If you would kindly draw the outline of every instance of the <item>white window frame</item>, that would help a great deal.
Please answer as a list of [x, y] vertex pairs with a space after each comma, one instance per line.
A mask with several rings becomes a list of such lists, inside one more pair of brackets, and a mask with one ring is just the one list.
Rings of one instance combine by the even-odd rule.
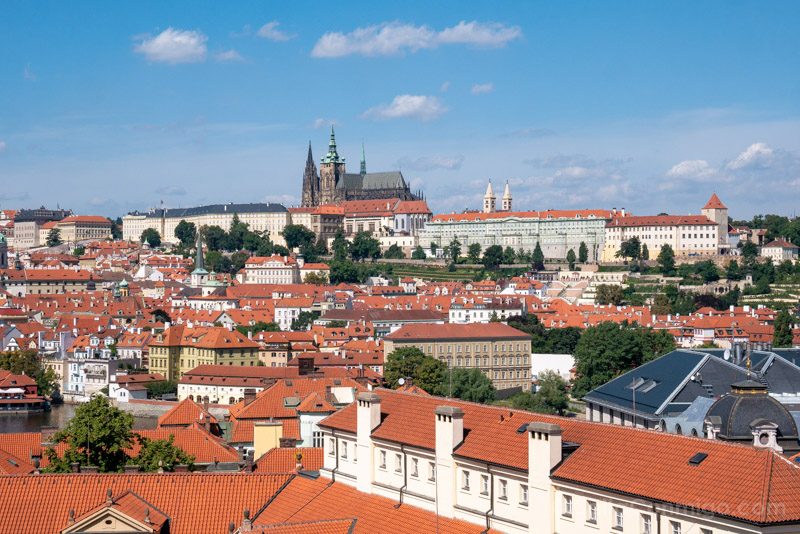
[[562, 495], [562, 516], [571, 518], [573, 515], [573, 499], [571, 495]]

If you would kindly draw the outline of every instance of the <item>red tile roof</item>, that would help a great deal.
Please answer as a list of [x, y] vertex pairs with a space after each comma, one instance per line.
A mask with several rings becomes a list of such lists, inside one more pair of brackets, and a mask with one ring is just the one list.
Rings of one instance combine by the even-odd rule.
[[73, 215], [65, 218], [57, 222], [60, 225], [66, 223], [98, 223], [107, 224], [110, 228], [111, 222], [108, 218], [100, 216], [84, 215]]
[[329, 519], [357, 519], [354, 532], [374, 534], [380, 532], [405, 534], [403, 533], [478, 533], [484, 531], [484, 526], [437, 516], [435, 513], [408, 505], [396, 507], [397, 501], [383, 497], [361, 493], [356, 489], [341, 483], [334, 483], [322, 478], [313, 480], [297, 475], [254, 520], [255, 524], [262, 525], [301, 521], [315, 521]]
[[[256, 422], [267, 421], [268, 419], [261, 420], [255, 419], [238, 419], [232, 421], [232, 427], [231, 436], [229, 440], [230, 443], [253, 443], [254, 439], [254, 426]], [[294, 418], [280, 419], [275, 422], [282, 422], [282, 438], [292, 438], [296, 440], [301, 440], [299, 418]]]
[[250, 532], [254, 534], [352, 534], [354, 531], [356, 518], [348, 519], [323, 520], [294, 523], [282, 523], [270, 525], [255, 525]]
[[[458, 456], [523, 470], [528, 468], [528, 434], [516, 432], [521, 425], [536, 421], [557, 424], [563, 429], [563, 440], [580, 444], [578, 448], [556, 468], [552, 475], [556, 479], [606, 488], [612, 491], [712, 512], [758, 523], [787, 521], [800, 522], [800, 502], [795, 498], [800, 492], [800, 468], [773, 451], [735, 444], [565, 418], [439, 398], [413, 395], [377, 388], [381, 401], [382, 423], [371, 433], [374, 438], [433, 450], [435, 446], [435, 408], [442, 405], [459, 406], [464, 412], [465, 439], [454, 453]], [[351, 405], [329, 416], [319, 425], [356, 433], [356, 405]], [[698, 451], [709, 455], [699, 466], [691, 466], [687, 461]]]
[[476, 212], [472, 212], [456, 214], [443, 214], [435, 215], [432, 219], [433, 222], [442, 222], [483, 221], [495, 219], [515, 218], [524, 219], [571, 219], [579, 217], [583, 219], [610, 219], [612, 215], [611, 210], [548, 210], [544, 211], [510, 212], [496, 212], [490, 213]]
[[270, 387], [258, 393], [255, 399], [247, 405], [245, 400], [230, 407], [230, 414], [233, 419], [243, 419], [266, 420], [271, 418], [280, 419], [297, 417], [296, 406], [286, 406], [284, 399], [292, 397], [302, 399], [313, 393], [326, 394], [328, 387], [349, 387], [361, 391], [366, 390], [353, 379], [345, 378], [341, 379], [325, 378], [299, 378], [297, 379], [284, 379], [280, 380]]
[[776, 239], [765, 245], [763, 245], [763, 248], [772, 248], [793, 249], [798, 249], [798, 246], [784, 239], [780, 238]]
[[[236, 450], [201, 426], [195, 424], [185, 428], [165, 428], [138, 430], [134, 432], [145, 438], [152, 440], [169, 440], [169, 436], [174, 436], [174, 444], [188, 454], [194, 457], [194, 464], [208, 464], [216, 462], [236, 462], [240, 461], [240, 455]], [[128, 452], [129, 456], [137, 456], [140, 449], [140, 442], [136, 440]]]
[[631, 227], [654, 226], [701, 226], [710, 225], [717, 226], [715, 222], [702, 215], [667, 215], [645, 216], [636, 216], [626, 215], [624, 216], [616, 216], [606, 224], [606, 228], [617, 227]]
[[491, 323], [473, 324], [407, 324], [384, 338], [388, 340], [399, 341], [438, 341], [456, 339], [506, 340], [510, 339], [529, 340], [530, 335], [502, 323]]
[[712, 195], [708, 201], [702, 209], [728, 209], [722, 202], [716, 194], [717, 193], [712, 193]]
[[295, 473], [297, 464], [297, 453], [302, 455], [301, 462], [304, 470], [309, 471], [317, 471], [324, 466], [323, 449], [319, 448], [304, 447], [300, 448], [280, 447], [269, 450], [256, 461], [254, 466], [258, 471], [266, 473]]
[[207, 422], [215, 423], [218, 421], [212, 415], [201, 406], [188, 398], [180, 402], [174, 407], [159, 417], [158, 422], [158, 427], [183, 426], [188, 426], [197, 423], [203, 424]]
[[234, 519], [239, 524], [244, 509], [259, 510], [290, 480], [290, 475], [283, 474], [209, 473], [173, 474], [53, 474], [0, 476], [0, 500], [4, 505], [0, 510], [0, 524], [3, 532], [31, 532], [56, 533], [67, 527], [70, 510], [74, 510], [75, 517], [80, 517], [92, 510], [96, 510], [106, 502], [108, 489], [119, 501], [124, 510], [132, 511], [136, 505], [122, 498], [123, 493], [131, 492], [163, 513], [170, 518], [169, 534], [193, 534], [201, 532], [227, 532], [228, 524]]

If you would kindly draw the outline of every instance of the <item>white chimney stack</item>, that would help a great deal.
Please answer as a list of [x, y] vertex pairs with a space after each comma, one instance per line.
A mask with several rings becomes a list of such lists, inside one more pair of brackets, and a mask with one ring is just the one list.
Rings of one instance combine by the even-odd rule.
[[438, 489], [437, 500], [440, 514], [446, 517], [453, 518], [455, 513], [456, 470], [452, 455], [455, 448], [462, 443], [464, 437], [463, 412], [460, 408], [452, 406], [440, 406], [435, 409], [436, 420], [435, 427], [435, 450], [436, 478]]
[[528, 463], [529, 509], [543, 511], [540, 517], [544, 524], [536, 524], [538, 532], [555, 532], [554, 509], [554, 490], [551, 483], [550, 474], [552, 470], [562, 459], [562, 430], [560, 426], [553, 424], [537, 422], [528, 424], [528, 448], [529, 456]]
[[381, 415], [380, 406], [381, 400], [380, 396], [372, 392], [363, 392], [357, 395], [357, 437], [356, 442], [358, 463], [357, 464], [357, 490], [367, 494], [371, 493], [371, 489], [374, 455], [371, 437], [371, 432], [381, 423]]

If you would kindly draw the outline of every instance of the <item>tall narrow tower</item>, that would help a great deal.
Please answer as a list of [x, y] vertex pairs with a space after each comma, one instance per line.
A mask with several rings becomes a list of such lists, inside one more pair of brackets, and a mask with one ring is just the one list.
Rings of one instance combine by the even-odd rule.
[[722, 202], [714, 192], [701, 211], [701, 214], [718, 224], [718, 242], [720, 247], [727, 246], [729, 242], [728, 235], [728, 208]]
[[332, 125], [328, 151], [325, 157], [321, 160], [318, 204], [328, 204], [336, 201], [337, 185], [342, 177], [345, 173], [345, 159], [340, 157], [337, 151], [334, 129]]
[[502, 211], [508, 212], [512, 211], [512, 196], [510, 190], [510, 185], [507, 179], [505, 186], [504, 193], [502, 199]]
[[319, 178], [317, 174], [317, 169], [313, 159], [311, 144], [309, 140], [308, 154], [303, 177], [302, 196], [302, 201], [301, 205], [304, 207], [312, 207], [319, 205]]
[[496, 211], [496, 198], [493, 192], [491, 179], [488, 184], [486, 192], [484, 197], [483, 208], [483, 213], [492, 213]]
[[363, 140], [362, 143], [362, 152], [360, 166], [360, 173], [362, 177], [366, 175], [367, 174], [366, 167], [366, 163], [364, 145]]

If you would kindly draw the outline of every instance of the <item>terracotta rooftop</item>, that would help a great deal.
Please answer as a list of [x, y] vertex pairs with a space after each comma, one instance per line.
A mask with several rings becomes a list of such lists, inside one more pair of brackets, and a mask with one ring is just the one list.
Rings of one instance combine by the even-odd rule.
[[491, 323], [473, 324], [407, 324], [385, 337], [386, 340], [399, 341], [440, 341], [456, 339], [461, 340], [506, 340], [510, 339], [523, 340], [530, 340], [530, 335], [502, 323]]
[[[233, 520], [239, 523], [244, 509], [259, 510], [290, 480], [290, 474], [192, 473], [185, 474], [52, 474], [0, 476], [0, 502], [6, 503], [0, 510], [0, 524], [3, 532], [31, 532], [56, 533], [67, 527], [71, 509], [76, 518], [83, 517], [86, 513], [103, 507], [107, 499], [107, 491], [111, 491], [114, 502], [125, 512], [136, 514], [141, 512], [142, 504], [123, 496], [131, 493], [168, 517], [170, 534], [194, 534], [200, 532], [227, 532], [228, 524]], [[157, 518], [152, 510], [151, 519]]]
[[619, 227], [663, 226], [704, 226], [708, 225], [717, 226], [715, 222], [702, 215], [666, 215], [644, 216], [636, 216], [627, 215], [623, 216], [616, 216], [606, 224], [606, 228]]
[[194, 401], [187, 398], [180, 402], [174, 407], [159, 417], [158, 422], [158, 427], [181, 426], [188, 426], [197, 423], [203, 424], [207, 422], [213, 423], [217, 422], [216, 418]]
[[[527, 471], [528, 459], [528, 434], [517, 432], [521, 425], [539, 421], [559, 425], [563, 430], [563, 439], [580, 445], [552, 473], [553, 478], [607, 489], [611, 491], [733, 517], [756, 523], [781, 522], [800, 522], [800, 502], [795, 498], [800, 490], [800, 468], [773, 451], [729, 443], [606, 424], [596, 423], [433, 397], [426, 397], [377, 388], [376, 392], [381, 398], [382, 423], [371, 433], [374, 438], [433, 450], [435, 446], [435, 428], [434, 409], [443, 405], [460, 407], [464, 412], [465, 439], [455, 452], [456, 456]], [[356, 405], [351, 405], [329, 416], [319, 425], [356, 433]], [[707, 453], [707, 458], [698, 466], [689, 465], [688, 459], [698, 452]]]
[[258, 471], [268, 473], [293, 473], [296, 471], [297, 459], [297, 454], [301, 454], [302, 458], [301, 462], [304, 470], [311, 471], [318, 471], [324, 464], [322, 448], [315, 448], [307, 447], [301, 448], [279, 447], [270, 450], [255, 461], [255, 467]]
[[728, 209], [722, 202], [716, 194], [717, 193], [712, 193], [712, 195], [708, 201], [702, 209]]

